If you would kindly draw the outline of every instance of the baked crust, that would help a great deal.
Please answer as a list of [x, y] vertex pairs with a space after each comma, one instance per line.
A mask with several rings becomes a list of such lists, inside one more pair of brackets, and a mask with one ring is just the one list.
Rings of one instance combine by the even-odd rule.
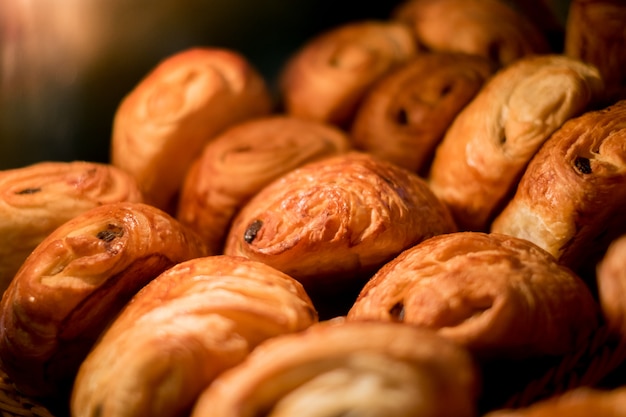
[[436, 52], [430, 53], [422, 52], [380, 79], [367, 93], [359, 107], [350, 131], [355, 148], [365, 151], [421, 174], [426, 174], [435, 149], [456, 116], [471, 100], [482, 87], [485, 81], [492, 75], [494, 68], [487, 59], [473, 55], [458, 53]]
[[520, 59], [494, 75], [477, 95], [460, 113], [451, 125], [436, 151], [429, 175], [429, 182], [433, 190], [450, 208], [461, 230], [486, 231], [494, 217], [510, 197], [521, 175], [532, 157], [553, 132], [569, 119], [587, 111], [603, 88], [598, 70], [577, 60], [560, 55], [544, 55]]
[[227, 130], [205, 146], [203, 152], [190, 169], [183, 185], [178, 206], [177, 218], [183, 223], [193, 228], [200, 234], [214, 254], [222, 253], [225, 238], [234, 215], [248, 200], [270, 182], [303, 164], [325, 157], [347, 152], [352, 146], [347, 134], [335, 127], [319, 122], [282, 115], [274, 115], [241, 123]]
[[225, 417], [265, 415], [269, 417], [298, 416], [323, 416], [347, 414], [375, 416], [476, 416], [475, 404], [479, 383], [472, 360], [465, 350], [430, 331], [392, 323], [364, 323], [324, 322], [299, 333], [280, 336], [261, 344], [244, 362], [222, 374], [200, 397], [192, 413], [192, 417], [206, 416]]
[[349, 125], [360, 100], [367, 89], [378, 79], [392, 68], [405, 61], [417, 52], [417, 46], [409, 27], [396, 21], [369, 21], [350, 22], [323, 32], [305, 43], [286, 63], [280, 76], [280, 91], [285, 111], [295, 116], [334, 124], [344, 127]]
[[79, 369], [72, 394], [72, 416], [179, 416], [190, 409], [199, 393], [221, 372], [239, 363], [261, 342], [271, 337], [302, 330], [317, 322], [317, 314], [301, 285], [290, 277], [264, 264], [242, 258], [223, 256], [208, 256], [183, 262], [169, 269], [154, 279], [138, 292], [106, 331]]
[[64, 162], [46, 161], [19, 168], [0, 171], [0, 260], [0, 293], [5, 290], [21, 265], [36, 246], [57, 227], [81, 213], [101, 205], [116, 202], [142, 202], [143, 198], [133, 177], [113, 165], [80, 161]]
[[577, 271], [593, 268], [612, 240], [626, 231], [626, 146], [626, 100], [607, 108], [588, 112], [568, 121], [552, 135], [531, 161], [520, 180], [515, 194], [493, 223], [491, 230], [529, 240], [548, 251], [562, 263]]
[[36, 397], [49, 397], [63, 401], [80, 363], [110, 320], [137, 291], [164, 270], [181, 261], [205, 255], [205, 249], [198, 237], [170, 216], [155, 207], [140, 203], [112, 203], [91, 209], [61, 225], [37, 246], [25, 262], [5, 292], [0, 305], [0, 357], [3, 368], [21, 392]]
[[241, 121], [267, 114], [271, 111], [272, 105], [270, 93], [263, 78], [244, 57], [233, 51], [215, 48], [191, 48], [167, 57], [162, 61], [126, 95], [116, 110], [111, 141], [111, 163], [134, 175], [148, 203], [173, 214], [178, 191], [188, 167], [201, 151], [203, 146], [225, 128]]

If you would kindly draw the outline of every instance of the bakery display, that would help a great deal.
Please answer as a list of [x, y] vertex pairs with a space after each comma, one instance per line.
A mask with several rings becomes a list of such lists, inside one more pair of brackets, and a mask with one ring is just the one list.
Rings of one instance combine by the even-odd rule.
[[359, 102], [369, 87], [378, 79], [387, 72], [416, 54], [418, 49], [410, 29], [405, 24], [389, 21], [368, 20], [348, 23], [331, 28], [311, 39], [292, 55], [282, 70], [279, 89], [282, 104], [286, 113], [299, 117], [330, 123], [344, 127], [350, 124]]
[[198, 237], [160, 209], [141, 203], [113, 203], [94, 208], [66, 222], [49, 235], [30, 254], [4, 294], [0, 306], [0, 358], [3, 368], [21, 392], [38, 397], [62, 401], [82, 360], [108, 323], [137, 291], [164, 270], [182, 261], [206, 255], [205, 247]]
[[238, 364], [260, 343], [269, 338], [306, 329], [317, 321], [317, 314], [302, 286], [290, 277], [264, 264], [236, 257], [220, 256], [209, 256], [182, 262], [159, 275], [136, 294], [104, 334], [82, 364], [77, 375], [72, 396], [71, 408], [72, 416], [178, 416], [188, 412], [198, 395], [211, 381], [225, 370]]
[[20, 267], [32, 250], [56, 228], [73, 217], [92, 208], [105, 204], [124, 201], [133, 202], [143, 202], [143, 197], [133, 177], [112, 165], [82, 161], [63, 162], [59, 161], [46, 161], [18, 168], [0, 171], [0, 260], [0, 293], [4, 291]]
[[235, 51], [220, 48], [198, 47], [184, 50], [171, 55], [159, 63], [123, 98], [114, 115], [110, 159], [112, 164], [132, 174], [136, 179], [148, 203], [173, 214], [177, 195], [189, 165], [197, 156], [205, 144], [224, 129], [236, 123], [270, 113], [273, 104], [270, 92], [263, 78], [245, 57]]
[[419, 44], [430, 50], [468, 53], [482, 56], [490, 60], [499, 67], [504, 67], [523, 57], [551, 52], [550, 45], [544, 34], [524, 15], [507, 2], [498, 0], [407, 0], [396, 8], [393, 14], [393, 19], [410, 25]]
[[429, 183], [436, 195], [449, 206], [461, 230], [487, 231], [491, 222], [514, 190], [518, 180], [529, 161], [551, 134], [570, 118], [578, 115], [589, 109], [602, 91], [603, 85], [597, 69], [578, 60], [561, 55], [542, 55], [519, 59], [490, 78], [478, 94], [457, 116], [437, 148], [429, 174]]
[[347, 152], [352, 147], [350, 138], [346, 133], [329, 124], [285, 115], [273, 115], [259, 118], [238, 124], [227, 130], [206, 145], [201, 154], [190, 168], [182, 187], [176, 217], [183, 223], [193, 228], [200, 234], [214, 254], [222, 253], [225, 238], [232, 220], [241, 207], [262, 188], [278, 177], [308, 162]]
[[621, 101], [604, 109], [589, 111], [577, 117], [572, 118], [556, 131], [532, 159], [520, 180], [514, 195], [492, 224], [491, 230], [529, 240], [548, 251], [562, 263], [578, 271], [593, 269], [611, 241], [622, 233], [626, 233], [626, 218], [624, 214], [626, 207], [626, 146], [626, 101]]
[[263, 343], [241, 364], [223, 373], [202, 393], [191, 414], [192, 417], [210, 416], [225, 417], [264, 415], [269, 417], [290, 416], [366, 415], [371, 416], [476, 416], [476, 395], [480, 388], [479, 378], [471, 358], [465, 350], [430, 331], [392, 323], [361, 323], [327, 322], [312, 326], [303, 332], [280, 336]]
[[[429, 237], [457, 230], [447, 208], [439, 201], [420, 177], [391, 163], [362, 152], [350, 152], [345, 154], [310, 163], [294, 170], [272, 182], [253, 197], [241, 210], [235, 218], [227, 238], [224, 253], [231, 255], [239, 255], [269, 264], [302, 282], [324, 317], [322, 303], [329, 301], [333, 293], [348, 289], [354, 291], [378, 268], [405, 249]], [[336, 307], [346, 307], [338, 301]]]
[[383, 77], [368, 91], [358, 109], [350, 130], [355, 148], [383, 158], [412, 171], [422, 174], [427, 173], [434, 151], [457, 114], [471, 101], [494, 71], [494, 66], [485, 58], [479, 56], [460, 53], [436, 52], [422, 52]]

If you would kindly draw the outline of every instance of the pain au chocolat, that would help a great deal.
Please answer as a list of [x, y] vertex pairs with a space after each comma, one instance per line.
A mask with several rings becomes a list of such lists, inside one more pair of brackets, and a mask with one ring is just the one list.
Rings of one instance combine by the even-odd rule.
[[261, 74], [239, 53], [227, 49], [199, 47], [184, 50], [165, 58], [132, 89], [123, 99], [115, 112], [111, 142], [111, 162], [135, 177], [148, 203], [173, 214], [177, 195], [189, 165], [197, 156], [205, 144], [224, 129], [236, 123], [255, 117], [268, 114], [272, 107], [271, 95]]
[[181, 261], [206, 255], [205, 247], [199, 238], [166, 213], [150, 205], [139, 203], [112, 203], [91, 209], [61, 225], [36, 247], [20, 269], [4, 294], [0, 306], [0, 358], [3, 368], [20, 391], [29, 395], [63, 401], [80, 363], [102, 331], [123, 306], [139, 289], [166, 269]]
[[544, 55], [523, 58], [503, 69], [490, 78], [480, 92], [457, 116], [437, 148], [428, 178], [430, 185], [437, 196], [449, 206], [461, 230], [487, 231], [491, 222], [510, 196], [529, 161], [549, 136], [567, 120], [588, 110], [601, 93], [603, 85], [597, 69], [578, 60], [561, 55]]
[[389, 162], [361, 152], [351, 152], [306, 164], [282, 176], [261, 190], [243, 207], [234, 220], [226, 241], [225, 254], [239, 255], [267, 263], [301, 281], [315, 302], [341, 289], [358, 286], [378, 268], [403, 250], [431, 236], [454, 231], [456, 227], [448, 210], [436, 197], [420, 177]]
[[71, 405], [72, 416], [131, 417], [149, 416], [153, 417], [180, 416], [189, 411], [199, 393], [219, 374], [241, 362], [258, 344], [269, 338], [306, 329], [317, 321], [317, 313], [299, 282], [269, 266], [243, 258], [224, 256], [208, 256], [182, 262], [159, 275], [136, 294], [99, 340], [80, 367], [73, 389]]
[[0, 171], [0, 260], [0, 293], [4, 291], [22, 264], [35, 247], [59, 226], [74, 217], [90, 209], [104, 204], [127, 201], [132, 202], [142, 202], [143, 198], [134, 178], [120, 169], [108, 164], [79, 161], [66, 162], [46, 161], [18, 168]]
[[269, 417], [364, 415], [375, 417], [399, 416], [458, 417], [476, 417], [476, 395], [480, 388], [479, 377], [471, 357], [464, 349], [426, 329], [420, 329], [396, 323], [352, 323], [331, 321], [314, 325], [302, 332], [279, 336], [263, 343], [252, 352], [244, 362], [224, 372], [201, 394], [191, 414], [192, 417], [238, 417], [263, 415]]
[[244, 204], [261, 189], [275, 179], [297, 167], [323, 157], [336, 155], [349, 151], [352, 146], [349, 136], [339, 129], [326, 123], [283, 115], [272, 115], [240, 123], [228, 129], [205, 146], [202, 153], [189, 170], [182, 187], [176, 218], [183, 223], [193, 228], [200, 234], [207, 244], [211, 253], [218, 254], [223, 252], [224, 241], [233, 217]]
[[626, 149], [626, 99], [604, 109], [589, 111], [568, 121], [552, 135], [531, 161], [520, 180], [514, 195], [492, 224], [491, 230], [529, 240], [549, 252], [563, 264], [577, 271], [592, 270], [613, 239], [626, 232]]

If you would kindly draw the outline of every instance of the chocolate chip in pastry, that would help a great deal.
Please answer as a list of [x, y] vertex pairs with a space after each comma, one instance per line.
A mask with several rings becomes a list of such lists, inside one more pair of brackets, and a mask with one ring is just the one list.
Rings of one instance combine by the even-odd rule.
[[[457, 230], [447, 208], [436, 198], [425, 182], [415, 174], [368, 154], [356, 151], [307, 164], [290, 172], [271, 183], [254, 196], [241, 210], [235, 218], [226, 241], [225, 254], [239, 255], [267, 263], [301, 281], [315, 302], [321, 317], [328, 318], [326, 308], [322, 304], [330, 303], [331, 295], [346, 290], [352, 304], [352, 294], [375, 270], [405, 249], [428, 237]], [[337, 302], [333, 307], [341, 310], [347, 305]]]
[[529, 240], [549, 252], [563, 264], [569, 266], [591, 282], [593, 278], [588, 273], [602, 257], [611, 241], [626, 231], [626, 144], [626, 100], [604, 109], [589, 111], [568, 121], [552, 135], [531, 161], [524, 173], [513, 197], [492, 224], [491, 230]]
[[73, 416], [145, 416], [160, 417], [184, 415], [190, 409], [199, 393], [221, 372], [239, 363], [260, 343], [269, 338], [302, 330], [317, 322], [317, 314], [301, 284], [290, 277], [264, 264], [238, 257], [220, 256], [208, 256], [183, 262], [169, 269], [154, 279], [138, 292], [106, 331], [82, 364], [77, 375], [72, 393], [71, 410]]
[[491, 222], [511, 196], [520, 177], [529, 161], [549, 136], [567, 120], [586, 111], [602, 91], [602, 82], [597, 69], [577, 60], [560, 55], [544, 55], [523, 58], [496, 73], [476, 96], [457, 116], [438, 147], [429, 174], [429, 183], [433, 190], [450, 208], [461, 230], [487, 231]]
[[409, 170], [425, 175], [431, 162], [434, 150], [458, 113], [472, 100], [495, 69], [487, 59], [474, 55], [459, 53], [438, 52], [428, 53], [420, 53], [385, 76], [368, 91], [358, 109], [350, 131], [355, 148], [368, 152], [395, 163]]
[[80, 363], [99, 335], [128, 300], [143, 286], [166, 269], [185, 260], [206, 255], [206, 251], [199, 237], [164, 212], [152, 206], [140, 203], [113, 203], [91, 209], [61, 225], [37, 246], [25, 262], [7, 289], [0, 305], [0, 358], [2, 366], [21, 392], [55, 402], [63, 402]]
[[135, 202], [142, 202], [143, 198], [133, 177], [118, 168], [108, 164], [79, 161], [64, 162], [58, 161], [45, 161], [18, 168], [0, 171], [0, 260], [0, 293], [4, 291], [22, 264], [35, 247], [58, 226], [87, 210], [105, 204], [124, 201]]
[[203, 152], [190, 169], [184, 181], [178, 206], [177, 218], [183, 223], [195, 229], [203, 238], [213, 254], [222, 253], [225, 238], [233, 218], [237, 211], [254, 195], [273, 180], [299, 166], [320, 158], [344, 153], [352, 147], [348, 134], [333, 126], [320, 122], [283, 115], [273, 115], [241, 123], [227, 130], [205, 146]]
[[360, 100], [372, 83], [393, 68], [415, 54], [418, 49], [410, 29], [405, 25], [397, 22], [368, 20], [348, 23], [327, 30], [308, 41], [287, 61], [280, 75], [279, 86], [282, 103], [287, 113], [299, 117], [326, 122], [344, 127], [349, 125]]
[[606, 87], [603, 97], [608, 106], [621, 99], [626, 99], [626, 50], [626, 33], [623, 29], [626, 25], [626, 3], [622, 0], [572, 0], [569, 4], [569, 11], [567, 15], [565, 38], [565, 54], [596, 66], [602, 75]]
[[465, 350], [430, 331], [394, 323], [349, 323], [332, 321], [314, 325], [302, 332], [276, 337], [265, 342], [252, 352], [245, 361], [220, 375], [201, 395], [192, 412], [191, 417], [211, 416], [215, 417], [256, 416], [278, 417], [295, 416], [305, 417], [351, 415], [386, 416], [472, 417], [476, 415], [475, 402], [480, 383], [473, 361]]
[[224, 129], [236, 123], [270, 113], [272, 106], [271, 97], [265, 81], [244, 57], [234, 51], [216, 48], [191, 48], [167, 57], [162, 61], [123, 98], [115, 113], [111, 143], [111, 163], [123, 169], [135, 177], [148, 202], [173, 215], [177, 195], [189, 165], [197, 156], [205, 144]]
[[399, 5], [392, 15], [393, 19], [403, 22], [411, 26], [419, 44], [424, 45], [428, 50], [458, 52], [479, 55], [489, 59], [500, 67], [504, 67], [523, 57], [550, 52], [550, 45], [542, 32], [521, 13], [503, 1], [497, 0], [408, 0]]

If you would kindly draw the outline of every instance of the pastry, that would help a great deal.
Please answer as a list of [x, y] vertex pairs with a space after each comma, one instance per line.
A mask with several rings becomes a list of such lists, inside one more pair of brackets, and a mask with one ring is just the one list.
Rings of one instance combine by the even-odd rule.
[[[428, 237], [457, 230], [447, 208], [438, 200], [420, 177], [391, 163], [361, 152], [352, 152], [309, 163], [282, 176], [261, 190], [243, 207], [234, 220], [226, 241], [225, 254], [240, 255], [269, 264], [302, 282], [314, 301], [318, 303], [335, 292], [361, 285], [375, 270], [405, 249]], [[323, 310], [322, 304], [315, 304], [318, 310]]]
[[599, 299], [607, 322], [614, 332], [626, 341], [626, 306], [623, 301], [626, 293], [626, 233], [617, 238], [611, 243], [599, 262], [597, 266], [597, 282], [599, 294]]
[[360, 100], [365, 92], [374, 82], [391, 69], [415, 55], [418, 49], [410, 29], [406, 25], [396, 22], [368, 20], [348, 23], [328, 30], [318, 35], [300, 47], [286, 63], [280, 75], [279, 87], [282, 104], [287, 113], [299, 117], [326, 122], [344, 127], [349, 125]]
[[520, 180], [515, 194], [492, 224], [491, 230], [526, 239], [545, 249], [561, 262], [588, 278], [582, 271], [593, 269], [612, 240], [626, 232], [626, 159], [626, 99], [604, 109], [589, 111], [568, 121], [552, 135], [531, 161]]
[[184, 415], [190, 409], [199, 393], [220, 373], [242, 361], [254, 347], [268, 338], [305, 329], [317, 321], [317, 314], [301, 285], [290, 277], [264, 264], [242, 258], [223, 256], [208, 256], [183, 262], [162, 273], [137, 293], [100, 339], [79, 369], [72, 394], [71, 408], [72, 416], [146, 416], [159, 417]]
[[430, 164], [434, 150], [444, 135], [447, 129], [461, 109], [469, 103], [492, 73], [494, 68], [487, 59], [474, 55], [458, 53], [437, 52], [429, 53], [424, 52], [417, 55], [384, 77], [369, 90], [359, 106], [350, 131], [355, 148], [368, 152], [397, 164], [412, 171], [424, 174]]
[[392, 15], [393, 19], [410, 25], [419, 44], [424, 45], [427, 49], [435, 51], [461, 52], [483, 56], [491, 60], [499, 67], [504, 67], [523, 57], [550, 52], [550, 46], [543, 33], [523, 15], [503, 1], [497, 0], [408, 0], [399, 5]]
[[4, 291], [19, 268], [33, 249], [58, 226], [83, 212], [100, 205], [122, 201], [141, 202], [143, 198], [133, 177], [112, 165], [80, 161], [60, 162], [46, 161], [18, 168], [0, 171], [0, 260], [0, 294]]
[[273, 115], [241, 123], [227, 130], [205, 146], [203, 152], [190, 169], [184, 181], [178, 206], [177, 218], [183, 223], [192, 227], [201, 235], [210, 248], [211, 253], [219, 254], [223, 251], [224, 240], [233, 217], [245, 202], [271, 181], [293, 169], [305, 163], [328, 156], [344, 153], [351, 148], [350, 140], [346, 133], [333, 126], [319, 122], [282, 115]]
[[475, 97], [459, 114], [450, 127], [437, 149], [429, 175], [429, 183], [433, 190], [450, 208], [461, 230], [487, 231], [491, 221], [508, 199], [528, 162], [549, 136], [567, 120], [582, 113], [589, 108], [602, 90], [602, 81], [596, 69], [577, 60], [560, 55], [544, 55], [521, 59], [496, 73]]
[[173, 215], [178, 192], [190, 163], [196, 158], [205, 144], [224, 129], [236, 123], [270, 113], [272, 107], [271, 96], [265, 81], [244, 57], [233, 51], [215, 48], [191, 48], [167, 57], [162, 61], [124, 97], [115, 112], [111, 142], [111, 163], [134, 175], [146, 198], [147, 202]]
[[269, 417], [302, 417], [352, 415], [377, 417], [381, 416], [470, 417], [476, 415], [475, 399], [479, 388], [479, 378], [471, 358], [465, 350], [430, 331], [394, 323], [347, 323], [331, 321], [312, 326], [303, 332], [276, 337], [263, 343], [243, 362], [220, 375], [200, 396], [191, 414], [192, 417], [238, 417], [262, 415]]
[[0, 358], [3, 368], [21, 392], [32, 396], [62, 401], [79, 365], [96, 339], [124, 304], [144, 285], [166, 269], [185, 260], [206, 255], [206, 250], [198, 237], [160, 209], [141, 203], [113, 203], [91, 209], [61, 225], [41, 242], [29, 256], [5, 292], [0, 305]]
[[626, 64], [626, 33], [624, 29], [626, 22], [626, 3], [622, 0], [572, 0], [569, 4], [569, 10], [567, 15], [564, 51], [567, 55], [589, 63], [597, 67], [605, 82], [605, 91], [603, 97], [607, 105], [626, 98], [626, 72], [624, 68]]
[[407, 250], [379, 270], [365, 286], [347, 316], [350, 321], [395, 321], [435, 330], [441, 335], [465, 347], [481, 360], [513, 359], [518, 361], [529, 357], [558, 356], [578, 351], [599, 326], [599, 307], [592, 294], [583, 281], [570, 270], [558, 264], [553, 257], [530, 242], [504, 235], [475, 232], [458, 232], [430, 238]]

